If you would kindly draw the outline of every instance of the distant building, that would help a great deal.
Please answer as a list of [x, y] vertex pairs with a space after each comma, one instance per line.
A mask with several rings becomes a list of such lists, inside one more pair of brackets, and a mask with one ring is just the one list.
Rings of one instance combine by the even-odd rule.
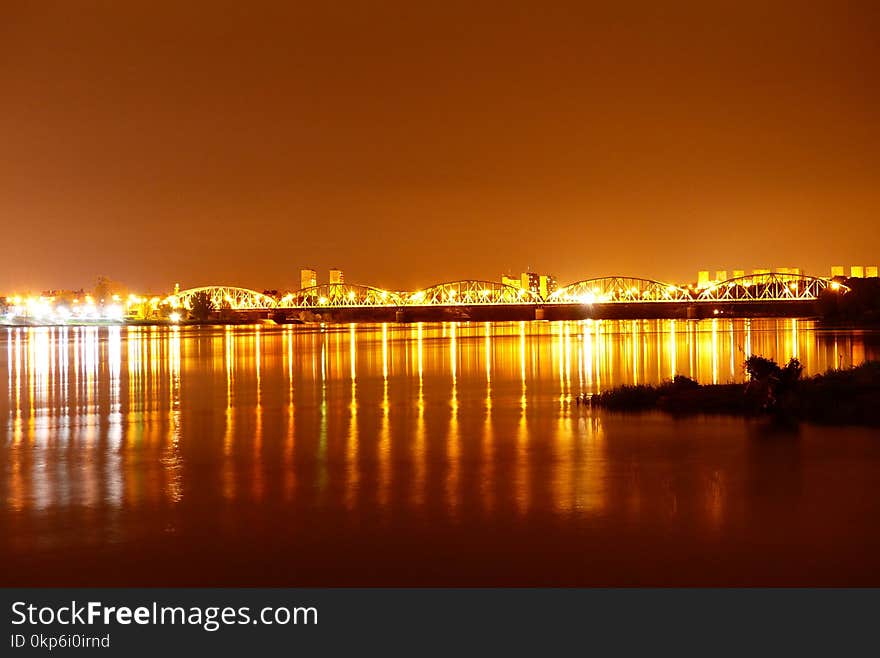
[[534, 272], [528, 271], [523, 273], [517, 278], [502, 274], [502, 284], [509, 285], [524, 290], [528, 290], [546, 299], [551, 294], [557, 290], [558, 285], [554, 276], [547, 274], [541, 274]]
[[724, 281], [728, 279], [727, 272], [726, 270], [717, 270], [715, 273], [715, 280], [719, 282]]
[[744, 277], [745, 275], [745, 270], [741, 269], [736, 269], [734, 270], [733, 271], [733, 277], [731, 278], [737, 278]]
[[539, 284], [542, 297], [546, 299], [558, 289], [558, 284], [554, 275], [541, 275]]
[[860, 266], [853, 265], [850, 269], [850, 278], [864, 278], [865, 274], [864, 267]]
[[344, 274], [342, 270], [337, 268], [331, 268], [329, 271], [329, 284], [344, 284]]
[[878, 266], [865, 266], [865, 278], [878, 278]]
[[697, 286], [699, 289], [706, 288], [710, 285], [710, 272], [707, 270], [699, 270], [698, 273], [697, 282]]
[[539, 295], [540, 289], [540, 275], [533, 272], [523, 272], [521, 275], [521, 283], [520, 287], [525, 290], [529, 290]]
[[300, 273], [300, 277], [301, 289], [317, 286], [317, 272], [313, 269], [301, 269]]
[[836, 266], [832, 266], [831, 271], [831, 278], [838, 277], [845, 277], [845, 268], [841, 264]]
[[521, 283], [520, 277], [515, 278], [502, 274], [502, 284], [512, 286], [520, 289]]

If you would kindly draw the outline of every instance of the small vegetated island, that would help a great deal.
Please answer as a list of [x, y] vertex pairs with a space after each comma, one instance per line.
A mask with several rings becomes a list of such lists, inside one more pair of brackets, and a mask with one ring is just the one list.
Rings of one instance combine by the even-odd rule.
[[810, 377], [802, 377], [802, 363], [792, 358], [784, 367], [762, 356], [752, 355], [743, 364], [750, 378], [746, 383], [703, 385], [683, 375], [658, 385], [624, 385], [590, 397], [588, 402], [595, 407], [618, 411], [635, 411], [657, 409], [676, 414], [727, 414], [745, 416], [767, 416], [786, 421], [806, 421], [823, 424], [880, 426], [880, 361], [869, 362], [849, 369], [833, 370]]

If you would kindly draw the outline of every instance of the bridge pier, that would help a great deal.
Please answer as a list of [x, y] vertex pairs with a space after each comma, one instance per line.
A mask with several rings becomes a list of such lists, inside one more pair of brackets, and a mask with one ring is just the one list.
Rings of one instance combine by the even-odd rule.
[[534, 312], [534, 319], [537, 320], [544, 320], [545, 318], [545, 309], [542, 307], [535, 307]]

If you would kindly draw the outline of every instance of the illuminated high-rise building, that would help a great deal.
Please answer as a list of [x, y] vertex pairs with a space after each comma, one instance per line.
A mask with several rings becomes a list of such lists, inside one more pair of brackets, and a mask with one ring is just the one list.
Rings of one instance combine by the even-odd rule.
[[865, 267], [861, 266], [854, 265], [850, 267], [850, 278], [865, 278], [865, 273], [864, 268]]
[[878, 278], [878, 266], [865, 266], [865, 278]]
[[524, 290], [528, 290], [539, 295], [545, 299], [551, 294], [557, 290], [558, 286], [554, 276], [547, 274], [541, 274], [534, 272], [528, 271], [522, 273], [517, 278], [502, 273], [501, 279], [503, 284], [508, 285]]
[[553, 275], [540, 275], [539, 284], [539, 291], [542, 297], [546, 299], [557, 290], [558, 286], [556, 279]]
[[317, 272], [313, 269], [301, 269], [300, 273], [301, 279], [301, 289], [317, 286]]
[[831, 274], [832, 278], [837, 277], [845, 277], [845, 270], [844, 266], [840, 265], [835, 265], [837, 266], [832, 266], [831, 270]]
[[699, 270], [698, 273], [697, 287], [701, 289], [709, 286], [709, 277], [710, 275], [708, 270]]
[[342, 270], [337, 268], [331, 268], [329, 271], [329, 284], [344, 284], [344, 275]]
[[521, 273], [521, 283], [520, 287], [525, 290], [529, 290], [535, 293], [540, 293], [540, 275], [534, 272], [527, 272], [529, 271]]

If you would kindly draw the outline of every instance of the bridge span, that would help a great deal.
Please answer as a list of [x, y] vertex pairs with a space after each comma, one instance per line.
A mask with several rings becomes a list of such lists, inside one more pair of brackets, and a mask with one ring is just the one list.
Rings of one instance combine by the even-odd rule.
[[244, 288], [229, 286], [205, 286], [179, 291], [165, 299], [174, 309], [191, 309], [197, 296], [208, 297], [212, 309], [265, 317], [294, 318], [298, 317], [344, 319], [348, 318], [413, 319], [444, 317], [470, 319], [614, 317], [708, 317], [712, 315], [755, 315], [810, 314], [822, 294], [844, 294], [849, 289], [835, 281], [800, 274], [768, 273], [737, 277], [699, 289], [642, 278], [618, 276], [585, 279], [560, 288], [544, 298], [536, 292], [493, 281], [463, 280], [440, 283], [417, 291], [392, 291], [359, 284], [324, 284], [290, 292], [278, 297]]

